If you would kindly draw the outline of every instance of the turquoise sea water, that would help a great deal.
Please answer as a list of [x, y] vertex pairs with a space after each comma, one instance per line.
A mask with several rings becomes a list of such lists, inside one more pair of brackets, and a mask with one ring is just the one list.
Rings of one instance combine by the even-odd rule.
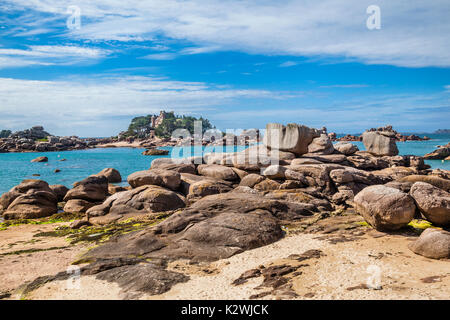
[[[125, 182], [128, 175], [136, 171], [150, 169], [151, 161], [157, 157], [140, 155], [144, 149], [122, 148], [108, 148], [106, 149], [94, 149], [75, 151], [28, 153], [10, 153], [0, 154], [0, 194], [4, 193], [25, 179], [40, 179], [46, 181], [50, 184], [61, 184], [71, 187], [72, 183], [83, 179], [90, 175], [97, 173], [103, 169], [109, 167], [119, 170]], [[411, 141], [397, 143], [401, 155], [411, 154], [421, 156], [436, 149], [436, 145], [442, 145], [450, 142], [450, 135], [428, 135], [433, 139], [429, 141]], [[431, 160], [426, 162], [434, 168], [439, 168], [450, 170], [450, 161]], [[174, 157], [186, 156], [188, 149], [172, 148], [163, 148], [171, 151]], [[48, 163], [31, 163], [30, 161], [39, 156], [46, 156], [50, 159]], [[236, 147], [226, 151], [242, 151], [245, 147]], [[365, 150], [362, 142], [354, 142], [360, 149]], [[205, 147], [203, 152], [210, 152], [214, 147]], [[54, 169], [61, 169], [60, 173], [54, 173]], [[197, 149], [194, 154], [201, 154], [201, 150]], [[40, 177], [33, 177], [33, 174], [40, 174]], [[68, 161], [57, 161], [66, 158]], [[215, 152], [223, 151], [216, 148]]]

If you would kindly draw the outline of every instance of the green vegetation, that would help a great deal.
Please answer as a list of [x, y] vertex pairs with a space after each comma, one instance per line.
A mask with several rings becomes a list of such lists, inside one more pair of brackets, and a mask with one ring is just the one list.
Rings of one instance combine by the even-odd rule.
[[10, 136], [12, 132], [10, 131], [12, 130], [1, 130], [0, 133], [0, 138], [6, 138]]
[[7, 220], [4, 222], [0, 223], [0, 231], [5, 230], [9, 227], [21, 225], [26, 224], [40, 225], [45, 224], [50, 224], [64, 222], [70, 222], [74, 220], [82, 218], [84, 214], [76, 214], [68, 213], [62, 212], [64, 213], [58, 213], [48, 217], [37, 219], [25, 219]]
[[151, 128], [151, 121], [152, 115], [143, 116], [132, 119], [131, 123], [128, 128], [125, 134], [126, 137], [144, 138], [148, 136], [151, 130], [155, 130], [156, 137], [165, 138], [170, 138], [174, 130], [179, 129], [187, 129], [192, 135], [194, 132], [194, 121], [202, 121], [202, 128], [203, 132], [209, 129], [213, 128], [209, 120], [202, 118], [203, 117], [198, 118], [190, 116], [179, 116], [174, 114], [174, 112], [169, 112], [165, 114], [165, 118], [160, 125], [155, 128]]
[[41, 138], [43, 139], [38, 139], [35, 141], [42, 142], [48, 142], [48, 139], [46, 138]]

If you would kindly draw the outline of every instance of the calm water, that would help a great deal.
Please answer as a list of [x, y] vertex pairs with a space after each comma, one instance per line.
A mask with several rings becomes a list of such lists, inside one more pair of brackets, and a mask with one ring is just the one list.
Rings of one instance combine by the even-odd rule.
[[[95, 149], [75, 151], [31, 153], [12, 153], [0, 154], [0, 194], [4, 193], [25, 179], [40, 179], [46, 181], [50, 184], [63, 184], [70, 188], [73, 183], [98, 172], [105, 168], [110, 167], [119, 170], [124, 181], [129, 174], [136, 171], [148, 169], [156, 157], [140, 155], [144, 149], [120, 148], [108, 148], [106, 149]], [[421, 156], [434, 150], [436, 146], [445, 144], [450, 141], [450, 135], [428, 135], [434, 140], [426, 141], [411, 141], [397, 144], [401, 155], [411, 154]], [[450, 170], [450, 161], [431, 160], [426, 162], [434, 168], [440, 168]], [[173, 151], [171, 152], [176, 157], [186, 156], [188, 149], [172, 148], [162, 148]], [[46, 156], [50, 159], [48, 163], [30, 163], [30, 161], [39, 156]], [[361, 150], [365, 150], [362, 142], [354, 142]], [[235, 148], [228, 151], [236, 151], [243, 150], [244, 146]], [[210, 152], [214, 147], [206, 147], [204, 152]], [[54, 173], [54, 169], [61, 169], [60, 173]], [[194, 154], [200, 154], [201, 150], [197, 149]], [[33, 177], [32, 174], [40, 174], [40, 177]], [[57, 161], [64, 158], [68, 161]], [[215, 148], [216, 153], [222, 151]]]

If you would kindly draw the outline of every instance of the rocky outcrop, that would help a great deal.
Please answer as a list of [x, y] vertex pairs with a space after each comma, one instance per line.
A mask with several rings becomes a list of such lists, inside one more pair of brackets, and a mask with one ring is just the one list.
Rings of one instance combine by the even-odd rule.
[[181, 177], [179, 173], [174, 171], [161, 169], [152, 169], [136, 172], [128, 176], [127, 180], [131, 187], [135, 188], [140, 187], [146, 185], [155, 185], [175, 190], [179, 188], [181, 181]]
[[321, 134], [321, 136], [313, 139], [311, 143], [308, 146], [308, 154], [324, 155], [328, 155], [333, 153], [335, 150], [331, 141], [327, 134]]
[[46, 182], [39, 180], [24, 180], [21, 184], [13, 188], [8, 192], [2, 195], [0, 199], [0, 211], [5, 219], [29, 219], [45, 217], [57, 213], [57, 204], [58, 200], [55, 194]]
[[334, 149], [339, 152], [347, 156], [353, 155], [355, 152], [359, 151], [359, 148], [355, 145], [351, 143], [347, 142], [339, 142], [334, 145]]
[[415, 182], [411, 188], [410, 193], [414, 199], [419, 209], [427, 220], [438, 226], [445, 226], [450, 225], [450, 193], [424, 182]]
[[184, 173], [197, 174], [196, 165], [192, 163], [178, 163], [171, 160], [173, 159], [167, 158], [160, 158], [152, 161], [151, 165], [151, 169], [161, 169], [175, 171], [179, 173]]
[[170, 153], [169, 150], [165, 150], [159, 149], [153, 148], [155, 149], [149, 149], [142, 152], [142, 155], [149, 156], [159, 156], [168, 155]]
[[411, 183], [420, 182], [424, 182], [432, 185], [447, 192], [450, 192], [450, 180], [448, 179], [443, 178], [436, 175], [409, 175], [404, 177], [399, 180], [401, 182], [407, 182]]
[[281, 124], [273, 123], [266, 124], [266, 132], [264, 138], [264, 145], [269, 149], [274, 149], [293, 153], [297, 155], [301, 155], [308, 152], [308, 147], [315, 137], [316, 138], [320, 136], [320, 132], [316, 129], [312, 129], [303, 125], [295, 124], [289, 124], [285, 126]]
[[440, 146], [439, 148], [432, 152], [425, 155], [424, 156], [423, 158], [425, 159], [434, 160], [440, 160], [445, 159], [448, 157], [450, 157], [450, 143], [444, 146]]
[[212, 261], [229, 257], [241, 252], [269, 244], [279, 239], [284, 235], [280, 226], [279, 219], [289, 218], [294, 219], [305, 219], [305, 209], [289, 202], [264, 198], [260, 195], [232, 192], [233, 193], [218, 194], [205, 197], [187, 208], [174, 214], [160, 224], [142, 231], [135, 232], [118, 237], [103, 245], [93, 249], [87, 253], [86, 258], [91, 259], [138, 256], [142, 258], [162, 258], [170, 260], [181, 259], [189, 259], [193, 261]]
[[357, 212], [372, 226], [378, 230], [396, 230], [408, 224], [414, 217], [416, 211], [416, 207], [412, 198], [407, 194], [399, 190], [381, 185], [376, 185], [365, 188], [355, 196], [354, 201]]
[[100, 144], [110, 143], [113, 140], [109, 138], [90, 138], [84, 139], [74, 136], [70, 136], [62, 137], [54, 136], [45, 131], [42, 126], [37, 126], [23, 131], [19, 131], [12, 134], [5, 138], [0, 138], [0, 153], [5, 152], [39, 152], [56, 151], [77, 150], [90, 148]]
[[109, 183], [118, 183], [122, 182], [122, 178], [120, 172], [117, 170], [113, 168], [106, 168], [104, 169], [95, 175], [96, 176], [105, 176]]
[[69, 190], [68, 188], [63, 185], [49, 185], [50, 189], [53, 191], [57, 198], [58, 202], [60, 202], [64, 201], [64, 198]]
[[30, 161], [33, 163], [44, 162], [48, 162], [48, 158], [44, 156], [40, 156], [42, 157], [38, 157]]
[[[78, 210], [81, 208], [85, 208], [89, 207], [88, 203], [95, 205], [103, 201], [107, 198], [108, 194], [108, 179], [104, 176], [91, 176], [83, 180], [75, 183], [74, 184], [74, 188], [68, 191], [63, 201], [67, 201], [63, 211], [70, 212], [74, 212], [72, 211], [75, 207]], [[84, 200], [82, 201], [70, 201], [72, 200]], [[85, 211], [74, 211], [77, 212], [83, 212]]]
[[364, 145], [367, 151], [372, 154], [378, 156], [396, 156], [399, 152], [397, 148], [395, 138], [395, 134], [391, 131], [377, 131], [374, 129], [369, 130], [363, 133], [362, 138]]
[[408, 248], [416, 254], [424, 256], [428, 258], [437, 259], [450, 258], [450, 232], [431, 228], [427, 228], [416, 241], [413, 242], [408, 245]]
[[116, 193], [108, 198], [101, 204], [93, 207], [86, 211], [91, 222], [102, 224], [109, 223], [120, 219], [123, 217], [127, 218], [139, 215], [174, 210], [185, 206], [185, 198], [180, 194], [156, 185], [144, 185], [131, 190]]
[[210, 177], [216, 179], [232, 181], [238, 180], [240, 178], [232, 168], [214, 164], [210, 164], [212, 165], [199, 165], [197, 169], [198, 173], [201, 175]]

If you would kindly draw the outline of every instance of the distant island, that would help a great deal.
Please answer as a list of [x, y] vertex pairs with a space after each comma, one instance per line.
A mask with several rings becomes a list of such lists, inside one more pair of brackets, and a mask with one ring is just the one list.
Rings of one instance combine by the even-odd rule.
[[450, 134], [450, 129], [439, 129], [434, 132], [436, 134]]
[[213, 128], [208, 119], [192, 117], [193, 116], [182, 116], [176, 115], [172, 112], [160, 111], [160, 115], [151, 115], [136, 117], [132, 119], [127, 131], [120, 132], [118, 136], [119, 140], [126, 138], [146, 139], [155, 137], [164, 138], [170, 138], [173, 131], [177, 129], [187, 129], [192, 135], [194, 132], [194, 121], [201, 121], [203, 132]]

